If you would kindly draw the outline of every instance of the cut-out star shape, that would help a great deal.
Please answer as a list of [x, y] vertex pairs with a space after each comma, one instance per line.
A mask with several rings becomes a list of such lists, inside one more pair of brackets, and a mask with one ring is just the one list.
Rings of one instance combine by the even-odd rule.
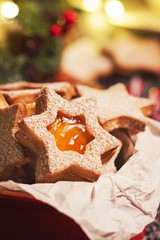
[[[33, 142], [32, 151], [35, 147], [35, 152], [37, 155], [36, 174], [36, 182], [55, 182], [59, 180], [65, 180], [72, 179], [71, 176], [77, 177], [79, 179], [85, 179], [91, 181], [95, 181], [102, 173], [102, 165], [101, 156], [105, 153], [113, 151], [119, 146], [119, 141], [101, 127], [98, 121], [95, 104], [96, 105], [95, 99], [84, 99], [78, 103], [66, 100], [57, 94], [52, 89], [44, 88], [41, 93], [36, 102], [36, 115], [25, 118], [19, 122], [19, 127], [23, 133], [30, 142], [28, 146]], [[61, 151], [57, 146], [55, 138], [47, 129], [47, 127], [54, 123], [58, 114], [59, 113], [66, 115], [64, 116], [73, 117], [79, 116], [84, 118], [87, 130], [93, 136], [93, 140], [89, 142], [86, 146], [84, 154], [81, 154], [75, 151], [69, 150], [65, 151]]]
[[[99, 120], [102, 125], [107, 131], [111, 131], [115, 129], [121, 128], [125, 128], [133, 130], [137, 132], [140, 131], [144, 131], [146, 124], [146, 119], [144, 115], [150, 114], [155, 109], [155, 105], [152, 100], [132, 96], [128, 94], [127, 90], [124, 84], [118, 83], [104, 90], [99, 89], [95, 89], [87, 86], [81, 85], [77, 85], [77, 89], [79, 96], [84, 97], [95, 97], [97, 100], [98, 114]], [[78, 99], [75, 101], [79, 101]]]

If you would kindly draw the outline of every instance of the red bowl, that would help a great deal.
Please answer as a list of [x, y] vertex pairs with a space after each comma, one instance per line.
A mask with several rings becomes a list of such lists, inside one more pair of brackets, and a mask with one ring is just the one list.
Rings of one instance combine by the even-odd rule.
[[[43, 239], [47, 240], [51, 239], [56, 240], [69, 240], [73, 239], [80, 240], [89, 240], [78, 224], [75, 223], [72, 219], [61, 213], [52, 207], [35, 199], [30, 195], [26, 193], [8, 191], [4, 190], [0, 190], [0, 233], [1, 239], [10, 240], [10, 239], [21, 240], [30, 240], [34, 239], [38, 240]], [[130, 240], [142, 240], [145, 233], [145, 229], [143, 232], [136, 236]]]

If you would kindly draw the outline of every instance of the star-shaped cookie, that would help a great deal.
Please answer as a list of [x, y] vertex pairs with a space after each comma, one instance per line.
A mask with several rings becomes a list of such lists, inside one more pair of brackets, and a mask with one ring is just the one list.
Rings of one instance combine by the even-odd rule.
[[15, 105], [3, 107], [1, 108], [0, 106], [0, 180], [7, 180], [11, 177], [14, 167], [19, 166], [26, 163], [30, 161], [30, 159], [25, 157], [25, 155], [23, 147], [15, 138], [15, 132], [17, 131], [18, 127], [18, 121], [27, 116], [27, 110], [26, 105], [22, 104], [15, 104]]
[[31, 103], [35, 101], [37, 96], [40, 94], [42, 88], [44, 87], [48, 87], [53, 89], [60, 95], [69, 100], [73, 96], [76, 94], [74, 88], [70, 83], [66, 82], [62, 82], [44, 83], [34, 83], [22, 81], [19, 82], [0, 85], [1, 94], [2, 93], [9, 105], [16, 103]]
[[[84, 99], [78, 103], [66, 100], [57, 94], [52, 89], [44, 88], [41, 93], [36, 102], [36, 115], [25, 118], [19, 122], [19, 127], [23, 133], [30, 142], [28, 146], [33, 142], [32, 151], [35, 147], [35, 152], [37, 155], [36, 174], [36, 182], [55, 182], [59, 180], [66, 180], [71, 179], [71, 176], [77, 177], [81, 179], [86, 179], [90, 181], [95, 181], [102, 173], [102, 165], [101, 156], [108, 152], [114, 151], [119, 145], [119, 141], [101, 127], [98, 121], [95, 104], [96, 105], [95, 99]], [[55, 136], [48, 131], [48, 127], [52, 125], [56, 120], [59, 114], [66, 116], [63, 118], [69, 118], [72, 122], [76, 117], [82, 119], [85, 126], [90, 135], [92, 135], [92, 140], [87, 143], [83, 154], [72, 150], [60, 150], [57, 145]]]
[[[154, 102], [136, 97], [134, 97], [129, 95], [126, 88], [124, 84], [118, 83], [105, 90], [96, 89], [82, 85], [78, 85], [76, 86], [79, 96], [86, 97], [94, 97], [97, 99], [97, 103], [99, 120], [102, 125], [107, 131], [111, 131], [115, 129], [121, 128], [125, 128], [133, 130], [137, 132], [144, 131], [147, 122], [142, 111], [143, 111], [147, 114], [152, 112], [155, 108], [152, 106], [156, 104], [150, 104]], [[73, 101], [79, 101], [78, 98]]]
[[129, 73], [127, 72], [133, 73], [141, 71], [149, 72], [158, 75], [160, 74], [160, 57], [159, 50], [160, 52], [160, 47], [158, 39], [155, 39], [151, 37], [143, 38], [145, 37], [139, 37], [134, 34], [129, 33], [124, 32], [126, 33], [119, 34], [108, 41], [107, 42], [104, 47], [104, 52], [110, 55], [114, 62], [117, 70], [122, 73], [122, 72]]
[[149, 116], [153, 114], [154, 113], [156, 109], [156, 105], [155, 101], [151, 100], [153, 99], [139, 97], [131, 96], [130, 95], [130, 99], [132, 99], [134, 104], [141, 110], [144, 115], [145, 116]]

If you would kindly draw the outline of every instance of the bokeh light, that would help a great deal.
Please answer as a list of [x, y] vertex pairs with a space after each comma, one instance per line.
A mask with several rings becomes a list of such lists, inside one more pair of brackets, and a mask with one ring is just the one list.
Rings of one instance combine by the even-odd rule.
[[83, 0], [83, 6], [84, 10], [85, 10], [89, 12], [95, 12], [99, 10], [101, 8], [102, 4], [101, 0]]
[[112, 0], [108, 2], [105, 5], [105, 11], [108, 16], [113, 19], [118, 19], [122, 17], [124, 13], [124, 8], [123, 4], [119, 1], [115, 0]]
[[100, 31], [105, 29], [106, 27], [106, 18], [104, 14], [102, 13], [95, 13], [88, 16], [88, 21], [89, 27], [90, 25], [92, 29], [96, 30], [96, 29]]
[[11, 19], [15, 18], [18, 14], [19, 13], [19, 9], [17, 5], [14, 3], [10, 1], [8, 2], [6, 2], [2, 4], [1, 9], [0, 11], [2, 16], [6, 18]]

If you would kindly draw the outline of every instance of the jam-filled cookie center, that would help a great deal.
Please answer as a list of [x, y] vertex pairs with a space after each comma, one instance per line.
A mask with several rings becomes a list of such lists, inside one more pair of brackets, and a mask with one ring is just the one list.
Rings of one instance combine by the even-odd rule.
[[75, 151], [81, 154], [83, 154], [85, 150], [87, 144], [92, 140], [93, 140], [93, 136], [87, 131], [85, 123], [81, 117], [77, 117], [71, 118], [65, 116], [59, 115], [58, 115], [55, 121], [52, 125], [48, 126], [47, 129], [50, 133], [54, 135], [58, 148], [62, 151], [71, 150]]

